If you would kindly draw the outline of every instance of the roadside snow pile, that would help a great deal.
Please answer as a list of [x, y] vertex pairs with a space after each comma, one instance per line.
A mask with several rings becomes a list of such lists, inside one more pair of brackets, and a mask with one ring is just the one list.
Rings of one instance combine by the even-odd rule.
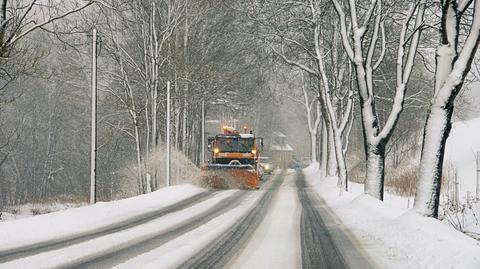
[[0, 223], [0, 253], [25, 246], [47, 242], [53, 242], [60, 240], [78, 236], [107, 227], [113, 224], [132, 219], [168, 206], [204, 191], [204, 189], [188, 184], [164, 188], [151, 193], [113, 202], [100, 202], [94, 205], [70, 209], [33, 217]]
[[305, 174], [312, 174], [316, 173], [316, 170], [317, 172], [319, 168], [319, 164], [318, 162], [314, 162], [312, 163], [303, 170]]
[[336, 183], [336, 179], [332, 178], [325, 179], [320, 181], [318, 173], [310, 167], [304, 170], [308, 181], [344, 223], [363, 244], [366, 251], [379, 263], [380, 268], [480, 268], [480, 242], [473, 239], [452, 228], [445, 223], [431, 218], [426, 218], [417, 214], [411, 210], [396, 208], [388, 205], [367, 195], [362, 194], [344, 193], [340, 197]]
[[13, 214], [9, 212], [0, 212], [0, 222], [3, 221], [15, 220], [16, 218], [17, 217]]
[[75, 208], [88, 205], [87, 203], [64, 203], [55, 202], [51, 203], [29, 203], [16, 206], [9, 206], [3, 209], [5, 212], [0, 212], [0, 221], [8, 221], [39, 215], [45, 214], [57, 211], [65, 210], [71, 208]]
[[[153, 239], [163, 235], [168, 238], [168, 233], [176, 230], [176, 228], [183, 225], [188, 221], [204, 214], [222, 202], [229, 197], [238, 192], [238, 190], [229, 190], [213, 194], [212, 198], [201, 201], [193, 205], [152, 220], [129, 228], [121, 231], [111, 233], [97, 237], [93, 239], [66, 246], [62, 248], [43, 252], [30, 256], [14, 260], [0, 264], [0, 269], [21, 268], [27, 269], [58, 268], [79, 268], [88, 267], [88, 263], [95, 265], [96, 259], [117, 253], [128, 248], [133, 248], [140, 243], [144, 242], [149, 239]], [[97, 267], [107, 267], [104, 264]], [[142, 266], [133, 266], [132, 268], [138, 268]], [[191, 239], [188, 243], [192, 243]]]

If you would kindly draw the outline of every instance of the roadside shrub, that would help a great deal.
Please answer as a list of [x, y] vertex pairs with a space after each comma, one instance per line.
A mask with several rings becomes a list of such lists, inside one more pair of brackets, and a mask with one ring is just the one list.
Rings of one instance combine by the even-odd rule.
[[[172, 185], [187, 183], [195, 183], [201, 170], [182, 153], [173, 149], [171, 151], [171, 167], [170, 172]], [[151, 184], [152, 190], [165, 186], [166, 162], [166, 151], [162, 146], [157, 151], [149, 155], [146, 163], [142, 162], [142, 173], [144, 177], [148, 174], [150, 175], [152, 180]], [[119, 191], [115, 193], [113, 198], [116, 199], [131, 197], [139, 194], [138, 166], [135, 160], [125, 165], [124, 169], [120, 171], [117, 178], [119, 186]], [[154, 182], [154, 178], [156, 178], [156, 182]]]
[[392, 173], [386, 176], [385, 185], [386, 191], [387, 191], [396, 195], [404, 197], [410, 197], [415, 195], [417, 176], [418, 166], [414, 165], [412, 166], [406, 167], [399, 169], [394, 170]]
[[32, 209], [31, 207], [31, 212], [33, 216], [42, 214], [42, 210], [41, 209], [37, 207], [33, 207]]

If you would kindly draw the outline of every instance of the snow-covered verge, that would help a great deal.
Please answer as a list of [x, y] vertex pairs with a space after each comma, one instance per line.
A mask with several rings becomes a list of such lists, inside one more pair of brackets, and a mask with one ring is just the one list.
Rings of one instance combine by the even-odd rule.
[[[477, 152], [480, 152], [480, 141], [479, 137], [480, 133], [480, 117], [466, 121], [453, 123], [452, 130], [447, 141], [445, 152], [445, 164], [453, 166], [457, 173], [459, 184], [458, 184], [460, 200], [465, 200], [469, 192], [472, 198], [475, 194], [476, 184], [476, 156]], [[450, 182], [452, 186], [449, 189], [453, 190], [453, 186], [454, 182]]]
[[6, 209], [5, 207], [1, 213], [0, 211], [0, 222], [5, 221], [10, 221], [23, 218], [50, 213], [67, 209], [80, 207], [88, 205], [85, 203], [67, 203], [54, 202], [50, 203], [28, 203], [16, 206], [8, 206]]
[[[413, 211], [379, 201], [367, 195], [347, 192], [340, 197], [335, 178], [329, 178], [321, 180], [317, 170], [317, 165], [312, 165], [304, 170], [308, 181], [342, 221], [363, 244], [368, 254], [375, 258], [382, 268], [480, 268], [480, 242], [475, 240], [456, 230], [446, 223], [430, 218], [426, 218], [417, 214]], [[359, 189], [358, 185], [352, 189]]]
[[94, 239], [70, 245], [66, 247], [41, 253], [23, 258], [0, 264], [0, 269], [15, 268], [32, 268], [37, 269], [46, 268], [68, 268], [77, 266], [86, 261], [91, 261], [104, 255], [114, 253], [133, 246], [144, 241], [169, 232], [173, 230], [180, 225], [193, 218], [204, 213], [220, 203], [226, 198], [239, 191], [237, 190], [229, 190], [221, 192], [217, 192], [209, 199], [202, 201], [191, 206], [145, 223], [120, 231], [94, 238]]
[[[47, 200], [55, 200], [51, 202], [28, 203], [17, 205], [8, 205], [0, 209], [0, 222], [20, 219], [33, 216], [40, 215], [72, 208], [81, 207], [89, 204], [78, 200], [86, 200], [84, 199], [67, 196], [65, 197], [52, 197]], [[138, 195], [138, 167], [136, 161], [132, 161], [124, 164], [123, 169], [115, 173], [115, 185], [111, 186], [112, 196], [107, 199], [118, 200], [133, 197]], [[192, 184], [200, 186], [200, 179], [202, 174], [199, 168], [181, 152], [172, 149], [171, 156], [171, 182], [173, 185]], [[146, 167], [155, 168], [148, 171], [141, 171], [147, 174], [152, 178], [152, 174], [165, 175], [165, 149], [160, 146], [156, 152], [149, 154]], [[161, 188], [165, 187], [165, 181], [163, 176], [157, 176], [157, 188]]]
[[155, 211], [168, 206], [206, 190], [189, 184], [185, 184], [161, 189], [152, 193], [112, 202], [100, 202], [94, 205], [69, 209], [52, 213], [0, 223], [0, 253], [13, 249], [19, 248], [30, 245], [54, 241], [77, 236], [110, 226], [110, 225], [143, 215], [149, 212]]

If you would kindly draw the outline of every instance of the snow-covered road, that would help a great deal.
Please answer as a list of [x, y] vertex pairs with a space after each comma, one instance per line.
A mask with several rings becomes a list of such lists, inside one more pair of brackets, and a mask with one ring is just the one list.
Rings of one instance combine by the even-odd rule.
[[287, 175], [283, 183], [280, 187], [269, 208], [267, 213], [259, 226], [255, 231], [250, 240], [236, 258], [231, 261], [227, 267], [232, 268], [300, 268], [302, 263], [301, 258], [300, 222], [301, 208], [297, 195], [297, 191], [293, 175]]
[[37, 250], [26, 247], [27, 251], [5, 255], [0, 262], [0, 268], [198, 268], [374, 268], [361, 246], [341, 225], [332, 215], [318, 196], [306, 185], [302, 173], [290, 170], [276, 173], [257, 191], [232, 190], [212, 192], [193, 192], [182, 200], [139, 215], [131, 221], [122, 219], [122, 225], [113, 222], [112, 229], [88, 233], [83, 238], [70, 235], [73, 239], [50, 244], [46, 241]]

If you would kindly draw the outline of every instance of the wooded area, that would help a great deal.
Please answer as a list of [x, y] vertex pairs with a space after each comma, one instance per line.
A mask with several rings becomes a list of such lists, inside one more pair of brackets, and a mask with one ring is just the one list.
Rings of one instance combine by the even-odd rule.
[[337, 176], [340, 192], [347, 190], [349, 180], [365, 182], [365, 193], [382, 200], [389, 170], [414, 164], [417, 173], [415, 209], [425, 216], [437, 217], [442, 177], [443, 156], [452, 118], [468, 115], [469, 99], [461, 96], [466, 84], [477, 79], [468, 72], [474, 62], [480, 35], [480, 2], [472, 0], [412, 1], [377, 0], [255, 0], [251, 1], [165, 0], [114, 0], [68, 1], [3, 0], [1, 4], [0, 53], [0, 206], [61, 199], [87, 201], [89, 188], [90, 154], [90, 96], [91, 34], [94, 27], [98, 32], [98, 149], [97, 154], [98, 199], [107, 200], [144, 193], [147, 188], [147, 174], [153, 177], [152, 189], [160, 188], [164, 181], [159, 171], [166, 137], [166, 83], [172, 82], [172, 144], [180, 159], [178, 169], [201, 163], [201, 106], [203, 102], [210, 118], [224, 119], [237, 115], [249, 120], [255, 131], [268, 139], [279, 125], [280, 104], [288, 100], [298, 103], [303, 110], [306, 129], [310, 136], [310, 161], [319, 162], [322, 177]]

